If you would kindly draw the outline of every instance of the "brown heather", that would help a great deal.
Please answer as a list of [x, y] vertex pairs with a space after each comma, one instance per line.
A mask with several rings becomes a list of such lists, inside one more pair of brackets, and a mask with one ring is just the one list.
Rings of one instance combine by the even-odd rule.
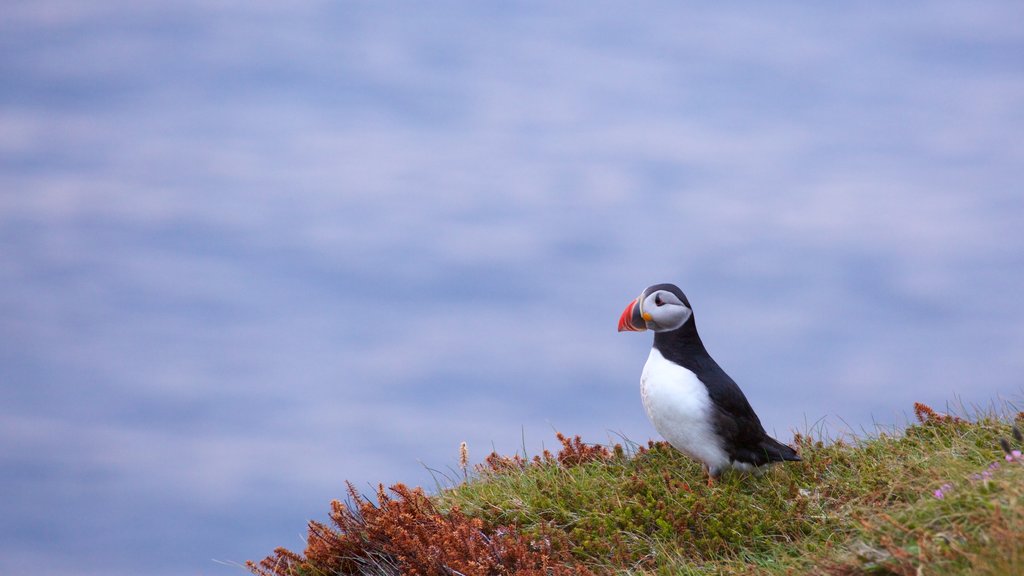
[[[465, 576], [505, 575], [542, 576], [591, 575], [590, 570], [572, 565], [571, 544], [564, 533], [556, 529], [533, 531], [530, 537], [520, 534], [514, 526], [489, 524], [482, 519], [467, 517], [457, 506], [446, 512], [439, 511], [422, 489], [396, 484], [389, 489], [392, 495], [379, 486], [376, 505], [365, 499], [349, 483], [348, 488], [351, 504], [347, 505], [336, 500], [331, 503], [330, 517], [333, 527], [314, 521], [310, 521], [306, 550], [302, 556], [282, 547], [260, 562], [247, 561], [249, 570], [259, 576], [317, 576], [373, 573], [427, 576], [461, 574]], [[602, 446], [585, 444], [579, 435], [571, 438], [555, 433], [563, 447], [556, 456], [547, 451], [531, 460], [517, 456], [510, 458], [491, 453], [478, 471], [502, 472], [525, 468], [531, 464], [558, 464], [568, 467], [624, 455], [620, 445], [613, 452]], [[464, 462], [468, 455], [464, 442], [460, 447], [460, 459]]]
[[932, 424], [962, 424], [966, 420], [953, 415], [942, 414], [937, 412], [929, 406], [918, 402], [914, 402], [914, 410], [915, 416], [919, 423], [923, 425]]
[[330, 517], [333, 527], [311, 520], [304, 554], [300, 555], [283, 548], [258, 563], [250, 561], [245, 565], [257, 576], [283, 576], [373, 574], [424, 576], [446, 576], [457, 574], [468, 576], [506, 575], [541, 576], [591, 576], [591, 572], [584, 567], [568, 565], [572, 561], [566, 536], [558, 531], [543, 531], [531, 539], [519, 534], [513, 526], [489, 526], [481, 519], [468, 517], [456, 507], [444, 513], [439, 512], [422, 489], [396, 484], [389, 489], [391, 496], [380, 485], [377, 495], [378, 505], [366, 500], [349, 484], [350, 505], [332, 501]]
[[597, 461], [606, 461], [616, 458], [624, 457], [624, 451], [621, 445], [617, 444], [610, 450], [604, 446], [596, 444], [587, 444], [583, 442], [581, 436], [577, 435], [570, 439], [560, 432], [556, 432], [556, 437], [563, 446], [557, 456], [546, 450], [540, 455], [527, 459], [517, 454], [512, 457], [503, 456], [493, 452], [486, 458], [484, 463], [477, 466], [477, 471], [481, 473], [502, 473], [525, 469], [531, 465], [550, 465], [557, 464], [567, 468]]

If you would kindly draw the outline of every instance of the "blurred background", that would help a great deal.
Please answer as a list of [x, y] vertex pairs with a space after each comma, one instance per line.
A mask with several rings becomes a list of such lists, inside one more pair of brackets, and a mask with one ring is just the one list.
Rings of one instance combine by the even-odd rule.
[[431, 469], [450, 475], [464, 440], [475, 463], [490, 453], [555, 448], [554, 430], [604, 443], [656, 437], [640, 405], [638, 383], [651, 334], [616, 334], [617, 316], [649, 284], [673, 281], [687, 292], [706, 346], [746, 392], [768, 429], [784, 439], [821, 421], [838, 434], [904, 424], [915, 400], [943, 408], [1021, 401], [1024, 369], [1024, 57], [1024, 6], [1019, 2], [870, 2], [853, 5], [743, 2], [703, 8], [676, 3], [198, 2], [7, 0], [0, 20], [0, 573], [15, 575], [242, 574], [235, 562], [262, 558], [278, 545], [301, 550], [308, 519], [325, 520], [330, 499], [343, 497], [346, 479], [368, 494], [380, 482], [435, 486]]

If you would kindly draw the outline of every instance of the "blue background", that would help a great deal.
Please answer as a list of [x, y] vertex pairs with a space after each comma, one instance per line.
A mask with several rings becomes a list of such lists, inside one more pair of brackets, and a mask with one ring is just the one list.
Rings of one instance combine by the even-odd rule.
[[494, 448], [504, 453], [553, 447], [555, 429], [599, 443], [654, 437], [640, 405], [637, 382], [651, 336], [614, 332], [620, 310], [650, 283], [677, 282], [687, 293], [707, 347], [745, 390], [768, 429], [784, 439], [820, 421], [839, 434], [904, 423], [914, 400], [944, 406], [1020, 400], [1024, 355], [1024, 193], [1024, 10], [1020, 2], [731, 3], [710, 7], [667, 2], [613, 3], [140, 2], [5, 1], [0, 19], [0, 507], [0, 573], [45, 575], [240, 574], [235, 562], [261, 558], [278, 545], [301, 550], [306, 520], [322, 519], [348, 479], [367, 493], [379, 482], [434, 485], [429, 468], [450, 474], [464, 440], [475, 463]]

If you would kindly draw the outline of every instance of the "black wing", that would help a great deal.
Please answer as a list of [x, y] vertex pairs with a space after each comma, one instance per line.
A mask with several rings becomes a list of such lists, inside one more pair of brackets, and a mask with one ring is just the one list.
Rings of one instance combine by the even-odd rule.
[[695, 361], [694, 372], [705, 385], [712, 400], [715, 411], [713, 419], [717, 432], [724, 442], [724, 447], [731, 459], [759, 466], [772, 462], [787, 460], [796, 461], [801, 459], [792, 448], [780, 443], [767, 435], [759, 419], [741, 390], [734, 380], [709, 356]]

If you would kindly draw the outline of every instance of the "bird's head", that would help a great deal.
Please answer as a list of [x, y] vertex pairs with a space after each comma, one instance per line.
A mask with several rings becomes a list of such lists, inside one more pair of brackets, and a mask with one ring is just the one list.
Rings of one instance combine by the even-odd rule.
[[675, 330], [681, 327], [692, 318], [692, 311], [685, 295], [679, 288], [671, 284], [656, 284], [645, 289], [642, 294], [627, 305], [619, 320], [618, 331], [643, 331], [648, 329], [658, 332], [663, 332]]

